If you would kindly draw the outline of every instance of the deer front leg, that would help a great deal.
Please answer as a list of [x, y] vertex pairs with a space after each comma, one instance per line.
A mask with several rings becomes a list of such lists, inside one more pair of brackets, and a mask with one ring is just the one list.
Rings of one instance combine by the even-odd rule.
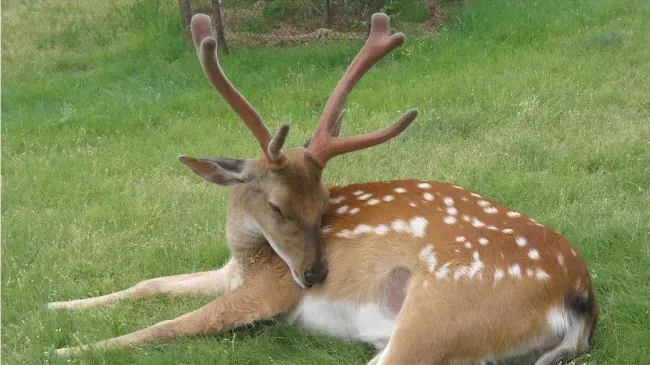
[[258, 320], [271, 318], [292, 308], [296, 303], [299, 289], [286, 269], [280, 275], [277, 270], [269, 269], [246, 278], [242, 284], [233, 290], [226, 292], [223, 296], [199, 309], [171, 320], [160, 322], [150, 327], [125, 335], [103, 341], [87, 346], [64, 348], [56, 350], [57, 355], [72, 355], [91, 348], [98, 349], [111, 349], [133, 347], [145, 342], [156, 340], [170, 341], [181, 335], [191, 335], [215, 333], [225, 328], [232, 328]]
[[48, 303], [47, 307], [52, 310], [63, 309], [79, 309], [112, 305], [121, 300], [134, 297], [142, 299], [161, 294], [174, 296], [203, 294], [208, 295], [218, 295], [238, 285], [240, 274], [238, 266], [235, 260], [231, 258], [229, 262], [218, 270], [156, 278], [143, 281], [128, 289], [101, 296], [90, 298]]

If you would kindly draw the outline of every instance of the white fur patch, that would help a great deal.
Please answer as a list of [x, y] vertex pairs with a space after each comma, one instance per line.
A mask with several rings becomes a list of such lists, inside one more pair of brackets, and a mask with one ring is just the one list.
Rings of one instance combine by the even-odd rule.
[[423, 198], [427, 201], [433, 201], [435, 199], [433, 194], [426, 192], [424, 193], [423, 194]]
[[479, 198], [482, 198], [482, 196], [476, 193], [471, 193], [469, 194], [473, 197]]
[[357, 214], [360, 210], [359, 208], [352, 208], [349, 212], [349, 214], [353, 215]]
[[366, 200], [371, 197], [372, 197], [372, 194], [369, 193], [361, 195], [356, 199], [361, 200]]
[[347, 209], [350, 208], [346, 205], [344, 205], [340, 207], [336, 210], [337, 214], [342, 214], [349, 210]]
[[427, 183], [421, 183], [417, 185], [419, 189], [420, 188], [423, 189], [427, 189], [431, 188], [431, 185]]
[[509, 275], [513, 277], [520, 278], [521, 276], [521, 269], [519, 265], [517, 264], [516, 264], [509, 267], [508, 270]]
[[415, 237], [424, 237], [426, 228], [428, 224], [428, 220], [422, 217], [414, 217], [410, 222], [410, 229], [412, 233]]
[[477, 250], [473, 254], [473, 263], [469, 266], [461, 266], [457, 268], [454, 274], [454, 280], [457, 280], [463, 277], [472, 278], [478, 275], [481, 279], [480, 273], [484, 266], [483, 262], [480, 260], [480, 256]]
[[485, 200], [480, 200], [476, 203], [481, 207], [484, 208], [490, 206], [491, 204], [491, 203]]
[[471, 223], [473, 227], [480, 228], [485, 226], [485, 223], [476, 218], [473, 218]]
[[454, 204], [454, 199], [450, 197], [445, 197], [443, 200], [446, 205], [449, 206], [453, 206]]
[[403, 188], [397, 187], [399, 188], [395, 188], [394, 190], [395, 192], [400, 194], [408, 192], [407, 191], [407, 190]]
[[492, 231], [496, 231], [499, 229], [495, 226], [491, 225], [487, 227], [487, 229]]
[[497, 208], [496, 208], [492, 206], [484, 208], [484, 212], [488, 214], [496, 214], [498, 212]]
[[392, 201], [393, 199], [394, 201], [394, 196], [392, 195], [387, 195], [383, 197], [383, 201], [388, 202]]
[[505, 214], [509, 217], [514, 218], [519, 217], [522, 215], [518, 212], [514, 211], [509, 211]]
[[361, 190], [356, 190], [358, 191], [353, 192], [353, 195], [357, 196], [362, 194], [365, 193]]
[[342, 202], [345, 198], [344, 196], [340, 196], [335, 198], [330, 198], [329, 201], [332, 204], [338, 204]]
[[412, 202], [411, 203], [410, 201], [409, 206], [413, 207], [417, 207], [417, 204]]
[[484, 246], [488, 244], [489, 242], [489, 240], [483, 237], [480, 237], [478, 240], [479, 243]]
[[538, 260], [540, 257], [539, 252], [535, 249], [530, 249], [528, 253], [529, 258], [533, 260]]
[[396, 220], [392, 222], [391, 226], [393, 230], [400, 233], [407, 232], [409, 228], [406, 222], [402, 220]]
[[526, 246], [528, 244], [528, 240], [525, 237], [521, 236], [517, 236], [515, 240], [517, 245], [517, 246], [522, 247]]
[[496, 269], [494, 273], [494, 278], [495, 282], [501, 280], [505, 275], [504, 271], [500, 269]]
[[450, 263], [444, 263], [446, 264], [442, 265], [436, 273], [437, 274], [435, 274], [438, 279], [448, 279], [449, 277], [448, 267], [450, 266]]
[[383, 235], [387, 233], [389, 229], [389, 227], [385, 225], [381, 224], [374, 228], [374, 232], [379, 235]]
[[545, 280], [551, 277], [550, 276], [548, 273], [541, 269], [537, 269], [535, 272], [535, 275], [538, 280]]
[[294, 323], [303, 328], [333, 336], [344, 340], [368, 343], [379, 349], [384, 348], [387, 344], [395, 328], [395, 321], [381, 305], [372, 302], [364, 303], [357, 303], [340, 300], [333, 300], [318, 296], [305, 296], [296, 309], [283, 319], [290, 324]]
[[557, 253], [557, 261], [560, 266], [564, 266], [564, 258], [562, 253]]
[[447, 207], [446, 210], [447, 214], [450, 215], [454, 215], [458, 214], [458, 210], [454, 207]]
[[444, 223], [449, 224], [453, 224], [457, 221], [455, 217], [451, 216], [445, 216], [444, 219]]
[[434, 247], [431, 243], [420, 250], [419, 256], [420, 260], [424, 262], [427, 266], [427, 270], [432, 273], [435, 269], [437, 262], [436, 256], [434, 250], [433, 252]]
[[455, 239], [456, 242], [461, 243], [466, 241], [466, 238], [463, 236], [457, 236]]
[[510, 234], [514, 232], [513, 229], [507, 228], [503, 229], [502, 232], [506, 234]]
[[467, 249], [471, 249], [472, 247], [472, 246], [471, 242], [466, 242], [464, 245]]
[[379, 203], [381, 201], [378, 199], [373, 199], [375, 198], [368, 200], [367, 204], [370, 205], [375, 205]]
[[358, 235], [364, 233], [370, 233], [374, 231], [373, 227], [369, 225], [364, 224], [360, 224], [354, 229], [352, 233], [355, 235]]

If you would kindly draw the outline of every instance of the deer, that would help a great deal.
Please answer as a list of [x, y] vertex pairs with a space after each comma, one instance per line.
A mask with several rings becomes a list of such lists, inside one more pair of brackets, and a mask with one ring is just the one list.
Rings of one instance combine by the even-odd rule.
[[253, 107], [230, 83], [219, 64], [209, 16], [197, 13], [191, 20], [192, 39], [206, 77], [254, 135], [264, 153], [255, 159], [178, 157], [181, 162], [206, 181], [231, 188], [226, 221], [226, 239], [232, 258], [217, 270], [145, 280], [128, 289], [97, 297], [49, 303], [49, 309], [77, 309], [108, 306], [127, 298], [146, 298], [156, 295], [211, 295], [217, 298], [197, 310], [118, 337], [86, 345], [57, 349], [57, 355], [69, 356], [85, 351], [136, 347], [149, 341], [171, 341], [180, 336], [205, 335], [272, 318], [316, 332], [376, 347], [376, 355], [368, 364], [483, 364], [506, 362], [551, 365], [568, 362], [589, 350], [599, 313], [589, 270], [575, 247], [560, 233], [519, 212], [454, 184], [416, 179], [359, 183], [343, 186], [327, 186], [322, 180], [322, 172], [331, 157], [379, 145], [401, 134], [415, 120], [418, 110], [411, 110], [383, 130], [355, 136], [340, 136], [344, 103], [356, 84], [381, 58], [405, 42], [403, 33], [390, 34], [388, 16], [380, 13], [372, 15], [370, 35], [329, 98], [316, 129], [304, 147], [283, 148], [290, 126], [284, 123], [273, 136]]

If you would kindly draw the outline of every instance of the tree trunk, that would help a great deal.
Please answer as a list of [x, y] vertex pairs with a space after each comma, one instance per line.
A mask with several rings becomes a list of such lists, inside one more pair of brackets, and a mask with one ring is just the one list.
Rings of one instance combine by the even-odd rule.
[[178, 4], [182, 27], [183, 27], [183, 31], [187, 34], [189, 34], [190, 27], [192, 15], [191, 0], [178, 0]]
[[331, 8], [330, 0], [325, 0], [324, 24], [324, 28], [329, 29], [333, 28], [332, 27], [333, 19]]
[[223, 19], [220, 7], [220, 0], [212, 0], [212, 6], [214, 19], [216, 27], [217, 46], [220, 51], [224, 53], [228, 53], [228, 48], [226, 42], [225, 36]]

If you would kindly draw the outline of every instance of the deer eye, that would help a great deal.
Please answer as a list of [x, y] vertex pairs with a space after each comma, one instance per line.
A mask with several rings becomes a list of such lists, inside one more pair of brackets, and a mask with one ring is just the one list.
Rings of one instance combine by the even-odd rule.
[[273, 203], [269, 202], [269, 207], [277, 214], [281, 217], [284, 218], [284, 214], [283, 216], [282, 212], [278, 206]]

